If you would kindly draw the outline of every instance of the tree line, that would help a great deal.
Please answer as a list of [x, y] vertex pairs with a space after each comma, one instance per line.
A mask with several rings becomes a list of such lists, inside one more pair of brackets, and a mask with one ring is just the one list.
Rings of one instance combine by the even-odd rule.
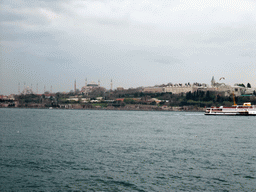
[[[178, 106], [195, 106], [199, 107], [220, 106], [229, 106], [233, 105], [233, 96], [223, 96], [217, 92], [211, 91], [203, 91], [199, 90], [194, 92], [190, 92], [178, 94], [166, 93], [146, 93], [135, 89], [127, 91], [119, 91], [105, 92], [101, 91], [90, 95], [82, 95], [82, 97], [89, 98], [93, 100], [97, 97], [103, 97], [103, 101], [100, 103], [105, 103], [110, 100], [115, 100], [111, 105], [118, 106], [123, 106], [127, 104], [138, 104], [155, 105]], [[66, 99], [74, 94], [67, 94], [57, 93], [50, 96], [29, 94], [27, 95], [17, 95], [16, 98], [17, 101], [22, 104], [31, 103], [45, 104], [48, 106], [56, 106], [60, 104], [66, 104], [73, 103], [82, 104], [81, 98], [77, 101], [69, 101]], [[252, 96], [243, 96], [235, 97], [235, 102], [239, 104], [246, 102], [250, 102], [256, 106], [256, 94], [255, 90]], [[162, 101], [157, 103], [151, 98], [155, 98]], [[119, 98], [124, 98], [123, 101], [115, 101]], [[106, 106], [106, 104], [103, 105]]]

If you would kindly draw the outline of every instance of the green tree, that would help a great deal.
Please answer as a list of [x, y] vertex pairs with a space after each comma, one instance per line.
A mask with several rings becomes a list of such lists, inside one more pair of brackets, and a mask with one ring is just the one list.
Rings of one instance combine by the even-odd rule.
[[124, 103], [129, 104], [134, 104], [136, 102], [131, 98], [125, 98], [124, 101]]
[[210, 96], [210, 92], [208, 91], [206, 92], [205, 101], [210, 101], [211, 100]]
[[244, 87], [246, 86], [242, 83], [243, 84], [238, 84], [238, 86]]
[[186, 99], [188, 100], [192, 99], [192, 95], [191, 91], [190, 91], [186, 93]]

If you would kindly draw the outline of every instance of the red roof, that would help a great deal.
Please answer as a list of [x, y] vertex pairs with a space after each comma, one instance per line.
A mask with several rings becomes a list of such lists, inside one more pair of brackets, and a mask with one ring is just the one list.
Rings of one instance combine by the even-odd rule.
[[122, 101], [123, 103], [124, 99], [125, 98], [117, 98], [116, 101]]

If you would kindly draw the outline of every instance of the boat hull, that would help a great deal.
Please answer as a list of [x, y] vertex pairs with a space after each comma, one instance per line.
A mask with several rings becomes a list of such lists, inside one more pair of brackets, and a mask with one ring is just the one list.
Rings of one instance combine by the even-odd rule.
[[205, 113], [205, 115], [220, 116], [256, 116], [256, 114], [244, 113]]
[[205, 112], [205, 115], [212, 115], [216, 116], [216, 115], [237, 116], [256, 116], [256, 106], [251, 106], [250, 102], [249, 104], [248, 102], [247, 105], [240, 105], [229, 107], [222, 107], [224, 106], [219, 107], [215, 107], [207, 108]]

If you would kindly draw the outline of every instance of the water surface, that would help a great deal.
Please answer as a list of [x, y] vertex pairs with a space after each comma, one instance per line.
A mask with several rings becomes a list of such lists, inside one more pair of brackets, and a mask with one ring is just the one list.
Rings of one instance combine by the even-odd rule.
[[199, 112], [110, 111], [85, 110], [59, 110], [37, 109], [0, 109], [0, 191], [256, 191], [256, 138], [255, 117], [237, 116], [205, 116]]

